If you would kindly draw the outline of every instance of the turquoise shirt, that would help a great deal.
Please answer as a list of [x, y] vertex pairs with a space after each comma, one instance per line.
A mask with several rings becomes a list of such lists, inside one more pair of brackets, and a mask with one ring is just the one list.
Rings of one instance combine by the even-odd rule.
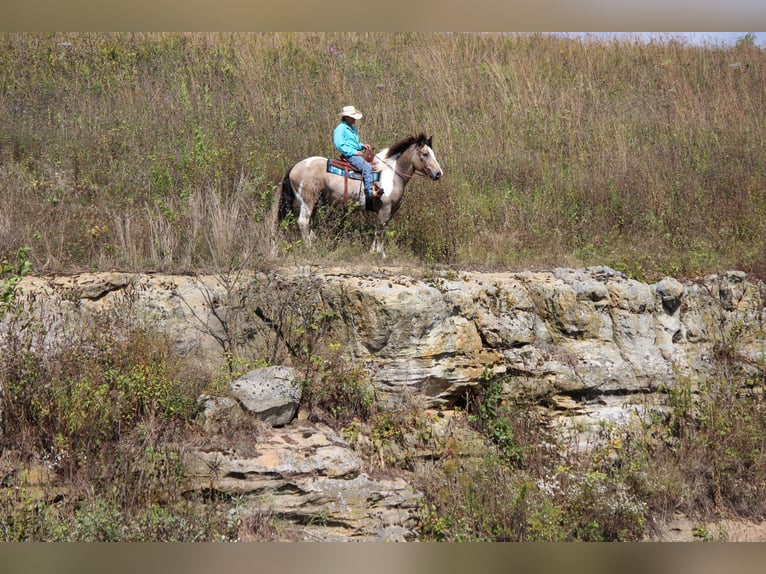
[[358, 133], [356, 127], [350, 125], [342, 120], [334, 130], [333, 135], [333, 142], [336, 149], [344, 156], [351, 156], [356, 155], [357, 151], [362, 150], [363, 146], [359, 139]]

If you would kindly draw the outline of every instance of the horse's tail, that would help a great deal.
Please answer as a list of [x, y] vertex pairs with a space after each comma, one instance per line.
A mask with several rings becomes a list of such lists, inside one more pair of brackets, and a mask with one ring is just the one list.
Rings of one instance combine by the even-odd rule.
[[278, 249], [278, 240], [280, 224], [291, 210], [295, 195], [290, 182], [290, 173], [293, 168], [289, 168], [286, 173], [282, 182], [282, 189], [278, 193], [272, 203], [271, 209], [268, 217], [270, 221], [270, 251], [272, 256], [276, 256]]
[[292, 167], [287, 170], [283, 180], [281, 192], [279, 199], [278, 214], [278, 222], [284, 221], [284, 219], [291, 210], [295, 198], [295, 194], [290, 178]]

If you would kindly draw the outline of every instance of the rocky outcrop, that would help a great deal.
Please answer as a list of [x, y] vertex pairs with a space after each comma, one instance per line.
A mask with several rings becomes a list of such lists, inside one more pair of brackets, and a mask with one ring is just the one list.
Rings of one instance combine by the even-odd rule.
[[683, 283], [668, 277], [654, 284], [641, 283], [605, 266], [592, 268], [510, 273], [448, 272], [419, 277], [397, 269], [366, 272], [336, 269], [286, 268], [267, 273], [241, 274], [237, 278], [99, 273], [67, 277], [25, 278], [20, 285], [23, 293], [34, 296], [52, 333], [114, 308], [127, 305], [173, 337], [176, 348], [183, 353], [197, 352], [208, 361], [223, 361], [226, 345], [238, 344], [238, 350], [259, 359], [278, 342], [275, 337], [289, 338], [287, 314], [306, 332], [329, 318], [338, 350], [350, 361], [369, 369], [382, 396], [394, 397], [408, 391], [426, 398], [432, 404], [452, 405], [487, 371], [506, 377], [509, 393], [523, 389], [539, 397], [567, 397], [579, 404], [605, 397], [645, 394], [676, 385], [680, 379], [695, 384], [719, 374], [720, 363], [713, 358], [725, 355], [739, 375], [752, 378], [762, 373], [766, 352], [764, 329], [765, 284], [735, 271]]
[[277, 427], [286, 425], [294, 419], [298, 411], [302, 390], [297, 371], [291, 368], [282, 366], [273, 366], [253, 370], [230, 382], [227, 395], [219, 396], [203, 395], [198, 398], [200, 409], [198, 419], [204, 430], [211, 433], [218, 433], [228, 427], [235, 426], [244, 421], [255, 420], [261, 422], [265, 425]]
[[254, 370], [234, 380], [230, 385], [231, 395], [242, 405], [245, 410], [271, 426], [282, 426], [291, 422], [297, 413], [301, 397], [301, 386], [296, 370], [282, 366], [274, 366], [261, 369]]
[[[684, 382], [693, 387], [713, 378], [729, 377], [739, 383], [763, 379], [766, 356], [765, 316], [766, 286], [736, 270], [683, 283], [670, 277], [653, 284], [641, 283], [607, 267], [531, 272], [409, 272], [399, 269], [356, 270], [301, 268], [212, 276], [176, 276], [153, 274], [98, 273], [64, 277], [24, 277], [19, 286], [19, 301], [27, 302], [46, 328], [45, 344], [56, 344], [87, 322], [97, 325], [100, 316], [141, 321], [169, 335], [178, 351], [225, 367], [236, 353], [255, 361], [308, 351], [321, 335], [349, 364], [368, 369], [380, 396], [393, 401], [414, 395], [427, 406], [447, 407], [461, 401], [467, 389], [487, 375], [502, 377], [508, 395], [524, 392], [576, 424], [605, 421], [618, 422], [647, 407], [663, 409], [664, 391]], [[330, 429], [295, 419], [300, 396], [299, 374], [285, 366], [254, 371], [233, 382], [224, 397], [201, 396], [201, 426], [214, 440], [211, 446], [183, 450], [187, 491], [212, 491], [247, 500], [248, 512], [279, 517], [297, 526], [300, 540], [412, 540], [419, 493], [402, 479], [369, 477], [355, 451]], [[245, 445], [227, 438], [241, 426], [252, 439]]]
[[295, 525], [293, 536], [303, 540], [333, 541], [337, 540], [400, 541], [412, 540], [415, 536], [417, 502], [421, 496], [402, 478], [372, 478], [362, 471], [362, 462], [346, 442], [327, 427], [296, 421], [284, 428], [264, 430], [246, 449], [216, 447], [185, 452], [183, 461], [185, 478], [184, 491], [212, 491], [246, 500], [242, 513], [276, 518]]

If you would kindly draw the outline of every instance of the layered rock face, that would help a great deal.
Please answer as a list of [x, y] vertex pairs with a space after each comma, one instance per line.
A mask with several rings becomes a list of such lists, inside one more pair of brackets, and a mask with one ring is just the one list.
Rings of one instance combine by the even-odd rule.
[[[740, 272], [730, 272], [684, 283], [668, 277], [653, 285], [635, 281], [612, 269], [601, 267], [540, 272], [496, 273], [461, 272], [417, 277], [399, 270], [364, 272], [339, 269], [285, 268], [268, 273], [243, 274], [232, 278], [104, 273], [48, 278], [25, 278], [20, 285], [22, 296], [34, 297], [52, 334], [72, 325], [127, 304], [156, 327], [171, 334], [180, 353], [196, 352], [211, 362], [223, 361], [223, 339], [237, 340], [239, 351], [256, 353], [270, 347], [263, 337], [272, 336], [276, 316], [302, 314], [310, 306], [314, 314], [332, 318], [334, 340], [348, 360], [369, 368], [382, 395], [394, 397], [408, 391], [422, 396], [434, 405], [455, 403], [486, 371], [506, 377], [510, 391], [523, 388], [537, 397], [565, 395], [576, 400], [601, 396], [643, 394], [674, 386], [681, 380], [695, 384], [720, 374], [715, 356], [725, 352], [741, 377], [761, 376], [766, 356], [764, 329], [766, 286]], [[307, 324], [318, 318], [302, 317]]]
[[[727, 377], [739, 384], [763, 379], [766, 360], [765, 312], [766, 285], [736, 270], [682, 283], [670, 277], [653, 284], [640, 283], [610, 268], [563, 269], [541, 272], [409, 272], [399, 269], [362, 271], [311, 267], [217, 276], [99, 273], [65, 277], [26, 277], [20, 284], [19, 300], [33, 301], [52, 342], [102, 314], [132, 314], [171, 336], [179, 353], [197, 353], [203, 361], [223, 364], [232, 348], [251, 359], [267, 359], [280, 346], [287, 347], [314, 331], [322, 331], [348, 363], [368, 368], [381, 397], [394, 401], [406, 394], [416, 395], [428, 406], [450, 406], [462, 401], [467, 389], [486, 376], [502, 377], [508, 394], [525, 393], [551, 409], [566, 412], [570, 422], [622, 421], [638, 404], [662, 408], [664, 392], [682, 383], [694, 386]], [[186, 454], [187, 489], [211, 488], [234, 496], [250, 496], [256, 509], [270, 511], [305, 525], [319, 515], [327, 518], [322, 530], [311, 530], [320, 539], [412, 539], [417, 493], [401, 480], [374, 480], [364, 473], [359, 459], [342, 439], [328, 430], [294, 419], [301, 392], [289, 370], [276, 366], [274, 372], [254, 372], [232, 383], [229, 396], [205, 400], [210, 433], [255, 415], [271, 427], [248, 454], [232, 448], [193, 451]]]
[[245, 513], [280, 517], [293, 523], [298, 540], [339, 541], [356, 539], [386, 541], [408, 541], [415, 538], [416, 510], [419, 494], [403, 478], [375, 479], [362, 471], [362, 461], [347, 444], [329, 428], [295, 420], [288, 427], [265, 430], [246, 452], [231, 449], [191, 450], [184, 453], [184, 489], [201, 491], [214, 490], [225, 495], [240, 497], [244, 501]]

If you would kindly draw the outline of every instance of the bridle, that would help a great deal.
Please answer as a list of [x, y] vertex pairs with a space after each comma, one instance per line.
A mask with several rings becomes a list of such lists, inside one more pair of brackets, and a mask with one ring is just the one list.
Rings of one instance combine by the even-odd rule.
[[[387, 165], [394, 171], [394, 173], [403, 179], [407, 179], [413, 176], [417, 176], [427, 178], [430, 176], [426, 172], [415, 168], [411, 175], [406, 174], [400, 171], [396, 167], [396, 160], [393, 166], [389, 165], [379, 154], [375, 154], [374, 158]], [[399, 154], [399, 158], [400, 156], [403, 154]]]

